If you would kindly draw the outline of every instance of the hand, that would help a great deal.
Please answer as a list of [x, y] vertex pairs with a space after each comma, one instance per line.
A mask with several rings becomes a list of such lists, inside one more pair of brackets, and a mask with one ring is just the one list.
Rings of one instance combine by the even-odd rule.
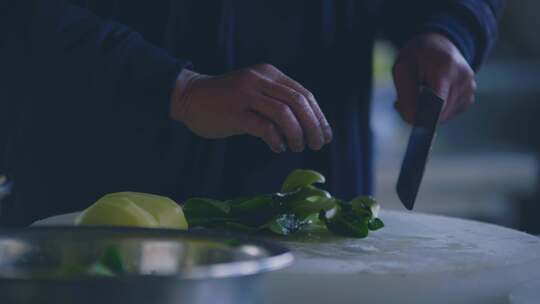
[[261, 138], [275, 152], [282, 152], [286, 150], [286, 144], [295, 152], [303, 151], [306, 144], [312, 149], [319, 150], [325, 144], [332, 140], [332, 130], [313, 95], [306, 89], [271, 65], [262, 64], [216, 76], [211, 76], [198, 74], [185, 70], [180, 75], [173, 93], [171, 105], [171, 115], [173, 119], [182, 122], [196, 134], [206, 138], [222, 138], [234, 135], [248, 134]]
[[474, 103], [476, 90], [475, 74], [455, 45], [443, 35], [433, 33], [429, 33], [417, 37], [407, 43], [400, 52], [393, 69], [393, 75], [398, 97], [396, 108], [404, 120], [410, 123], [414, 122], [419, 83], [424, 82], [440, 97], [445, 101], [441, 116], [441, 121], [446, 121], [463, 112]]

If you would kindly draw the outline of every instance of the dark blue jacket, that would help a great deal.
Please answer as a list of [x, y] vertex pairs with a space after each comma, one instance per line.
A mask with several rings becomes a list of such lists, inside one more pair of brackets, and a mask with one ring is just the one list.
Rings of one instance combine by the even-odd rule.
[[[152, 192], [170, 196], [179, 201], [197, 195], [222, 198], [257, 192], [275, 192], [288, 172], [294, 168], [312, 168], [324, 173], [328, 180], [327, 188], [338, 197], [348, 198], [372, 192], [372, 135], [369, 122], [373, 40], [384, 37], [400, 45], [419, 33], [436, 31], [447, 35], [459, 48], [473, 67], [478, 68], [493, 46], [496, 36], [496, 21], [504, 2], [494, 0], [336, 1], [327, 0], [271, 1], [236, 0], [196, 1], [79, 0], [68, 3], [58, 0], [1, 0], [0, 5], [0, 117], [0, 171], [7, 171], [15, 181], [15, 194], [2, 206], [1, 219], [6, 224], [21, 225], [49, 215], [83, 209], [105, 193], [126, 190]], [[169, 97], [175, 78], [181, 69], [192, 64], [197, 72], [216, 74], [262, 62], [273, 64], [313, 92], [334, 129], [334, 142], [319, 152], [274, 154], [258, 139], [246, 136], [231, 137], [225, 140], [207, 140], [196, 137], [183, 126], [168, 119]]]

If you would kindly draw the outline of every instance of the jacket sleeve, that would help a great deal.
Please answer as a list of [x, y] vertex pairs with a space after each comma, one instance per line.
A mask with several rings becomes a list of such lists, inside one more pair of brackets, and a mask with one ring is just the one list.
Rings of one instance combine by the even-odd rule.
[[3, 56], [1, 44], [20, 47], [20, 51], [16, 54], [25, 58], [13, 58], [23, 61], [27, 60], [35, 62], [53, 60], [65, 65], [80, 62], [90, 62], [90, 68], [81, 72], [82, 78], [89, 83], [94, 79], [109, 82], [115, 100], [124, 106], [162, 118], [168, 118], [170, 97], [176, 77], [183, 68], [189, 66], [189, 61], [174, 58], [164, 50], [145, 41], [141, 36], [124, 25], [103, 19], [82, 8], [69, 4], [62, 0], [2, 0], [0, 6], [0, 56]]
[[383, 36], [400, 46], [416, 35], [428, 32], [438, 32], [448, 37], [460, 50], [471, 66], [477, 70], [493, 48], [497, 38], [497, 22], [504, 8], [505, 0], [417, 0], [411, 1], [385, 0], [381, 8], [381, 27]]

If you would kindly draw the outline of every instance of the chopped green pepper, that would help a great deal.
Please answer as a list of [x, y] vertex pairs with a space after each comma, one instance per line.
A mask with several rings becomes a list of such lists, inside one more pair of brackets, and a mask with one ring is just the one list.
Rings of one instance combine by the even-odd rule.
[[203, 198], [194, 198], [187, 200], [184, 204], [184, 211], [190, 227], [204, 227], [218, 229], [228, 229], [251, 233], [264, 230], [280, 235], [288, 235], [298, 231], [311, 224], [322, 223], [332, 232], [341, 235], [360, 238], [368, 236], [369, 230], [377, 230], [384, 226], [383, 222], [376, 217], [378, 212], [379, 206], [372, 197], [360, 196], [347, 203], [332, 197], [330, 193], [312, 184], [325, 182], [324, 175], [312, 170], [294, 170], [287, 178], [283, 184], [281, 192], [245, 197], [224, 201], [220, 201]]
[[293, 191], [303, 186], [307, 186], [311, 185], [315, 183], [325, 183], [325, 177], [317, 171], [311, 170], [306, 170], [298, 169], [291, 172], [287, 177], [283, 183], [281, 190], [281, 192], [288, 192]]

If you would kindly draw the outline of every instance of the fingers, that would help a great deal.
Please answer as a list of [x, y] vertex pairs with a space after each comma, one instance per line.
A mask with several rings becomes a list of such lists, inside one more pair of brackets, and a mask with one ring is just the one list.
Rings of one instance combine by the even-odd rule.
[[331, 142], [333, 138], [333, 132], [331, 127], [325, 116], [320, 108], [318, 102], [314, 99], [312, 94], [310, 93], [308, 97], [308, 101], [309, 101], [314, 112], [317, 117], [318, 118], [322, 128], [324, 136], [324, 143], [327, 144]]
[[313, 94], [299, 83], [284, 74], [276, 68], [271, 65], [262, 65], [262, 68], [271, 70], [276, 76], [275, 81], [300, 93], [308, 102], [310, 107], [318, 121], [318, 125], [319, 125], [324, 138], [323, 142], [328, 143], [332, 141], [333, 135], [332, 129], [321, 109]]
[[416, 71], [413, 66], [405, 62], [398, 61], [394, 66], [393, 71], [393, 76], [398, 100], [395, 104], [395, 107], [403, 120], [411, 124], [413, 123], [416, 112], [418, 93], [418, 85]]
[[285, 76], [282, 78], [277, 80], [278, 82], [288, 87], [293, 89], [301, 94], [307, 101], [311, 111], [315, 115], [315, 119], [316, 124], [320, 129], [323, 136], [323, 144], [331, 142], [333, 135], [332, 130], [325, 116], [321, 110], [319, 106], [312, 93], [295, 81]]
[[303, 128], [307, 143], [311, 149], [319, 150], [324, 144], [328, 143], [332, 140], [333, 136], [332, 130], [325, 116], [321, 110], [313, 94], [297, 82], [287, 76], [271, 65], [263, 64], [254, 67], [267, 81], [261, 82], [263, 93], [273, 98], [278, 99], [290, 107], [298, 118]]
[[466, 66], [453, 64], [441, 65], [434, 69], [422, 72], [423, 76], [417, 76], [415, 70], [406, 63], [398, 63], [394, 66], [394, 79], [398, 96], [398, 100], [395, 105], [396, 109], [401, 115], [403, 119], [409, 123], [413, 122], [417, 105], [416, 101], [418, 97], [419, 87], [419, 81], [423, 82], [434, 91], [434, 93], [443, 99], [445, 103], [440, 117], [441, 121], [447, 121], [463, 112], [474, 103], [474, 97], [476, 90], [476, 83], [474, 79], [474, 73]]
[[463, 75], [457, 79], [453, 82], [454, 84], [451, 89], [446, 103], [446, 106], [441, 114], [441, 120], [446, 121], [466, 111], [475, 101], [476, 87], [476, 83], [473, 76]]
[[[444, 105], [439, 118], [441, 122], [446, 122], [452, 115], [455, 112], [458, 105], [455, 104], [458, 99], [459, 95], [456, 85], [455, 85], [448, 89], [447, 97], [443, 99], [444, 101]], [[437, 93], [436, 93], [438, 96], [442, 98], [442, 96]]]
[[303, 133], [302, 138], [308, 145], [311, 149], [318, 150], [324, 145], [325, 140], [321, 125], [319, 120], [312, 109], [308, 100], [301, 94], [295, 90], [276, 82], [266, 82], [262, 89], [262, 93], [274, 100], [278, 101], [281, 107], [289, 108], [300, 124]]
[[256, 101], [251, 104], [252, 110], [262, 115], [273, 123], [281, 132], [287, 140], [288, 145], [292, 151], [297, 152], [303, 151], [305, 147], [304, 134], [300, 123], [290, 107], [286, 104], [277, 100], [263, 95], [258, 96]]
[[[226, 95], [221, 111], [229, 113], [228, 117], [234, 116], [234, 119], [223, 122], [224, 125], [234, 125], [235, 132], [246, 133], [262, 138], [274, 151], [279, 152], [284, 150], [284, 142], [288, 145], [291, 151], [300, 152], [307, 146], [314, 150], [318, 150], [332, 139], [333, 134], [328, 122], [312, 94], [302, 86], [282, 73], [271, 65], [258, 65], [228, 74], [229, 78], [223, 77], [223, 81], [229, 81], [227, 88], [232, 88], [234, 93]], [[239, 116], [247, 121], [237, 122]], [[224, 133], [231, 134], [230, 129]], [[248, 118], [245, 113], [250, 113]]]
[[441, 117], [442, 121], [449, 120], [465, 110], [473, 103], [476, 90], [475, 76], [473, 71], [460, 51], [450, 40], [443, 35], [436, 33], [427, 33], [414, 37], [400, 50], [400, 54], [394, 68], [394, 78], [398, 94], [398, 102], [396, 106], [406, 121], [411, 122], [416, 108], [416, 100], [418, 92], [418, 82], [424, 82], [440, 97], [445, 101]]
[[452, 78], [444, 74], [442, 74], [431, 78], [427, 78], [424, 80], [437, 96], [441, 98], [444, 102], [441, 114], [439, 119], [442, 121], [446, 121], [448, 113], [454, 110], [455, 105], [453, 103], [454, 98], [455, 90], [451, 90]]
[[242, 120], [242, 128], [244, 132], [250, 135], [261, 138], [270, 148], [273, 152], [279, 153], [284, 152], [286, 148], [281, 135], [275, 125], [269, 120], [261, 116], [256, 113], [250, 112], [246, 112]]

